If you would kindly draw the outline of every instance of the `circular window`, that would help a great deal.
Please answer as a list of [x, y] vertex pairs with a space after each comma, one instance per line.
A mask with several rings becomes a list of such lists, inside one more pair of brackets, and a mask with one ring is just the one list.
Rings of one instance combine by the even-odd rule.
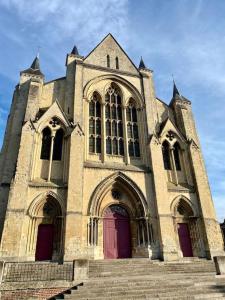
[[117, 200], [121, 199], [121, 195], [122, 196], [120, 192], [121, 191], [119, 191], [115, 189], [113, 189], [111, 193], [113, 198]]

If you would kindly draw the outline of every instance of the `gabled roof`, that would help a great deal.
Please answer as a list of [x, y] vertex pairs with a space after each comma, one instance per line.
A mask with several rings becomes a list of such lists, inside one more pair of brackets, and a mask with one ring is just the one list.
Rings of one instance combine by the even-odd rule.
[[[179, 138], [183, 141], [187, 140], [185, 138], [176, 125], [168, 116], [161, 124], [158, 134], [158, 136], [162, 136], [165, 128], [168, 127], [169, 129], [170, 130], [176, 133]], [[167, 132], [169, 131], [167, 130], [166, 130]]]
[[139, 73], [139, 71], [135, 64], [133, 62], [127, 54], [120, 45], [111, 33], [110, 33], [104, 38], [103, 39], [98, 45], [97, 43], [97, 46], [84, 58], [84, 62], [97, 50], [100, 46], [101, 45], [109, 38], [111, 38], [113, 41], [119, 48], [129, 61], [138, 73]]

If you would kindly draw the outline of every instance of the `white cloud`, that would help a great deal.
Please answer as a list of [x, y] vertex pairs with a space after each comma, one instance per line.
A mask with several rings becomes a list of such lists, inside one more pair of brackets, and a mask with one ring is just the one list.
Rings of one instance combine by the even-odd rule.
[[0, 0], [0, 5], [9, 10], [14, 10], [15, 12], [22, 20], [27, 21], [31, 24], [35, 24], [39, 26], [43, 26], [46, 34], [45, 36], [54, 41], [61, 41], [67, 37], [70, 37], [76, 34], [78, 39], [84, 38], [88, 38], [89, 41], [95, 39], [96, 35], [101, 36], [112, 29], [119, 34], [121, 34], [125, 31], [127, 19], [127, 10], [128, 0], [76, 0], [76, 2], [72, 2], [69, 0], [38, 0], [40, 1], [32, 0], [28, 1], [22, 0]]

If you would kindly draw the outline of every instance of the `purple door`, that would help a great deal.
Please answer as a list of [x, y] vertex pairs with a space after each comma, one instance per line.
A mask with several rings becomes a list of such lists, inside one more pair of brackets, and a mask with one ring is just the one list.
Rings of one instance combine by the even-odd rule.
[[193, 257], [192, 246], [188, 224], [184, 223], [179, 223], [178, 226], [178, 233], [180, 245], [180, 247], [184, 257]]
[[118, 212], [108, 209], [104, 216], [104, 220], [103, 224], [104, 228], [104, 236], [103, 234], [104, 242], [104, 257], [113, 259], [118, 258], [127, 258], [131, 257], [131, 245], [130, 228], [130, 224], [128, 215], [122, 215]]
[[40, 224], [38, 228], [37, 241], [35, 259], [38, 261], [46, 260], [50, 260], [52, 259], [53, 249], [53, 245], [54, 229], [54, 225], [50, 224]]

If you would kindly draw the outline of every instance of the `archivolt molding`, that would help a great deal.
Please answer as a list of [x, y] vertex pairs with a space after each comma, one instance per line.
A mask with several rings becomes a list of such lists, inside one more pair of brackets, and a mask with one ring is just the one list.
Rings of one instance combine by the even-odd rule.
[[35, 197], [28, 208], [27, 213], [32, 218], [37, 216], [40, 209], [43, 205], [47, 198], [49, 196], [53, 197], [58, 203], [61, 209], [62, 215], [63, 217], [65, 214], [65, 206], [64, 202], [62, 198], [52, 191], [48, 191], [43, 193], [42, 193]]
[[143, 194], [139, 188], [131, 179], [121, 172], [116, 172], [105, 179], [101, 182], [99, 184], [94, 191], [90, 199], [87, 214], [93, 216], [99, 216], [100, 214], [100, 208], [102, 200], [114, 183], [117, 183], [126, 188], [133, 192], [132, 193], [137, 202], [139, 202], [143, 211], [144, 215], [142, 217], [146, 216], [148, 212], [148, 208], [146, 200]]
[[[83, 97], [87, 100], [89, 101], [91, 96], [94, 91], [96, 91], [100, 94], [102, 99], [104, 99], [105, 90], [108, 86], [109, 84], [113, 82], [118, 85], [121, 90], [123, 98], [123, 99], [128, 97], [124, 95], [127, 91], [130, 93], [130, 97], [133, 97], [137, 102], [137, 108], [141, 108], [144, 106], [144, 102], [142, 97], [140, 93], [135, 86], [134, 86], [129, 82], [125, 79], [117, 75], [109, 74], [111, 75], [104, 75], [96, 77], [88, 82], [85, 86], [83, 92]], [[101, 82], [102, 81], [106, 81], [106, 85], [105, 83], [101, 88], [97, 87], [99, 82]], [[122, 103], [125, 105], [125, 102]]]
[[176, 217], [177, 213], [177, 209], [179, 205], [180, 201], [182, 201], [186, 202], [186, 203], [192, 211], [192, 213], [191, 217], [197, 217], [198, 213], [197, 214], [197, 209], [194, 204], [189, 200], [191, 199], [189, 199], [183, 195], [178, 195], [180, 196], [175, 197], [171, 204], [170, 208], [172, 215], [172, 216]]

